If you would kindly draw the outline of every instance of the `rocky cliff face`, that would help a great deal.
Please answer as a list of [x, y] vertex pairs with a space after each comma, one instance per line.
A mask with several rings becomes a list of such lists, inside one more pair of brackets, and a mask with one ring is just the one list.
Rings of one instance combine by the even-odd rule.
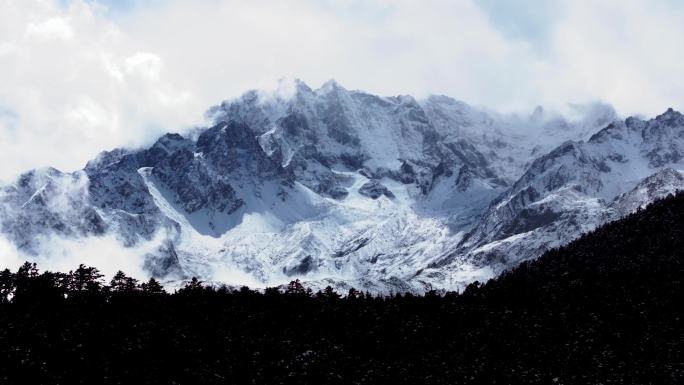
[[39, 255], [51, 237], [82, 238], [114, 235], [125, 248], [148, 242], [160, 242], [140, 260], [149, 273], [171, 280], [192, 276], [224, 282], [272, 285], [298, 278], [314, 286], [332, 284], [342, 288], [350, 285], [376, 291], [453, 288], [539, 254], [542, 250], [573, 238], [597, 224], [623, 214], [679, 186], [684, 125], [680, 114], [671, 110], [649, 122], [632, 118], [618, 123], [610, 107], [596, 106], [585, 118], [569, 121], [537, 111], [530, 117], [502, 116], [482, 111], [447, 97], [436, 95], [420, 102], [409, 96], [382, 97], [345, 89], [332, 80], [315, 91], [297, 80], [287, 97], [253, 91], [209, 109], [214, 124], [189, 137], [168, 133], [147, 149], [106, 151], [79, 172], [63, 173], [52, 169], [32, 171], [21, 176], [15, 184], [2, 187], [0, 195], [1, 232], [27, 255]]

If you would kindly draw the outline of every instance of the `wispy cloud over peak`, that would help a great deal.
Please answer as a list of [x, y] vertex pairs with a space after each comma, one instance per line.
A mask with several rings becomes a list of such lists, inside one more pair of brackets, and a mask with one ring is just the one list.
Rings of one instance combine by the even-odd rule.
[[584, 104], [602, 100], [613, 105], [620, 115], [654, 115], [667, 106], [684, 107], [684, 78], [678, 66], [684, 59], [684, 7], [670, 0], [605, 2], [560, 0], [551, 5], [534, 0], [515, 3], [485, 0], [365, 1], [340, 1], [300, 0], [295, 2], [230, 0], [160, 1], [0, 0], [0, 71], [3, 75], [0, 97], [0, 111], [0, 134], [12, 140], [0, 144], [1, 180], [28, 168], [49, 164], [65, 169], [78, 168], [100, 151], [115, 146], [143, 146], [161, 133], [201, 124], [206, 108], [255, 87], [282, 94], [288, 87], [273, 86], [276, 78], [300, 78], [315, 86], [333, 77], [346, 87], [383, 95], [410, 94], [419, 98], [432, 94], [443, 94], [503, 112], [532, 111], [536, 104], [571, 114], [569, 103]]

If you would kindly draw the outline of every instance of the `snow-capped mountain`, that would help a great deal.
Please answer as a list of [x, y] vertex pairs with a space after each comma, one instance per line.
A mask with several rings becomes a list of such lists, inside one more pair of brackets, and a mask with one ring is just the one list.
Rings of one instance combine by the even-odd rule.
[[546, 249], [559, 246], [594, 228], [598, 225], [625, 215], [652, 201], [684, 188], [682, 173], [674, 169], [684, 169], [684, 116], [669, 108], [665, 113], [651, 120], [645, 121], [635, 118], [613, 122], [586, 141], [569, 141], [535, 160], [518, 181], [493, 201], [481, 220], [452, 253], [430, 266], [444, 270], [459, 270], [461, 265], [467, 262], [496, 273], [519, 262], [539, 255]]
[[332, 80], [315, 90], [296, 80], [288, 93], [250, 92], [208, 110], [213, 125], [186, 136], [168, 133], [146, 150], [119, 149], [102, 153], [82, 170], [68, 174], [52, 169], [32, 170], [0, 190], [0, 224], [2, 233], [25, 254], [40, 255], [55, 237], [77, 239], [115, 235], [123, 247], [134, 248], [147, 244], [139, 263], [150, 273], [170, 280], [198, 276], [205, 280], [273, 286], [297, 278], [312, 285], [353, 286], [376, 291], [457, 288], [474, 279], [482, 278], [569, 240], [603, 222], [622, 215], [682, 185], [681, 164], [684, 151], [684, 123], [680, 114], [671, 110], [650, 122], [632, 118], [619, 122], [610, 106], [592, 105], [580, 118], [567, 120], [538, 109], [529, 117], [506, 116], [479, 109], [442, 95], [418, 101], [409, 96], [382, 97], [345, 89]]

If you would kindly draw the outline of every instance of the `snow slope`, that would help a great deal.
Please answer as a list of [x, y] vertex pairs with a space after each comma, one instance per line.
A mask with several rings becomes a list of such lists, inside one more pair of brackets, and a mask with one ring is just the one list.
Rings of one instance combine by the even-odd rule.
[[569, 141], [537, 159], [513, 186], [494, 200], [480, 222], [464, 238], [457, 248], [430, 267], [442, 271], [459, 270], [464, 261], [480, 266], [486, 266], [499, 272], [524, 260], [537, 257], [548, 248], [560, 246], [603, 223], [619, 218], [657, 199], [684, 188], [682, 174], [675, 170], [684, 168], [684, 115], [670, 109], [648, 122], [634, 118], [613, 122], [585, 141]]
[[671, 110], [649, 122], [632, 118], [620, 123], [609, 106], [595, 105], [576, 119], [567, 120], [538, 109], [529, 117], [506, 116], [473, 107], [442, 95], [418, 101], [409, 96], [382, 97], [345, 89], [332, 80], [315, 90], [296, 80], [291, 95], [266, 94], [255, 90], [211, 108], [208, 113], [215, 123], [190, 138], [168, 133], [147, 149], [106, 151], [76, 173], [63, 173], [53, 169], [35, 170], [22, 175], [14, 184], [0, 188], [0, 230], [21, 252], [39, 259], [51, 238], [82, 239], [114, 235], [125, 249], [158, 241], [158, 245], [141, 256], [148, 273], [170, 281], [196, 276], [208, 281], [257, 286], [278, 285], [297, 278], [314, 287], [332, 285], [341, 290], [352, 286], [375, 291], [419, 291], [431, 289], [457, 289], [475, 279], [485, 279], [522, 260], [535, 257], [547, 248], [563, 243], [601, 223], [624, 214], [680, 186], [683, 127], [681, 114]]

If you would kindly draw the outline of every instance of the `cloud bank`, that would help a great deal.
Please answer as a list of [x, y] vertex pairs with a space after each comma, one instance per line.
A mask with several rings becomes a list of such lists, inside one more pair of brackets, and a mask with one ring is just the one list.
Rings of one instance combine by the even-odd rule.
[[142, 146], [166, 131], [181, 131], [201, 123], [205, 109], [224, 99], [233, 97], [250, 88], [271, 87], [281, 77], [299, 77], [314, 87], [333, 77], [347, 87], [387, 95], [410, 93], [419, 97], [432, 93], [446, 94], [471, 103], [505, 111], [530, 111], [537, 103], [563, 112], [571, 102], [580, 104], [601, 100], [613, 104], [620, 114], [656, 114], [669, 107], [684, 108], [684, 76], [679, 67], [684, 58], [684, 6], [670, 0], [619, 1], [559, 0], [552, 6], [537, 7], [537, 1], [520, 1], [520, 9], [533, 8], [541, 11], [527, 14], [517, 26], [500, 20], [515, 20], [514, 8], [502, 19], [495, 1], [471, 0], [293, 0], [210, 0], [128, 1], [126, 9], [116, 9], [116, 2], [73, 0], [0, 0], [0, 180], [7, 180], [25, 169], [48, 165], [69, 171], [78, 168], [100, 151], [117, 146]]
[[7, 268], [14, 271], [26, 261], [36, 262], [41, 271], [53, 271], [66, 272], [76, 269], [81, 263], [98, 268], [108, 281], [120, 270], [124, 271], [127, 275], [140, 280], [149, 279], [150, 274], [143, 269], [145, 255], [149, 253], [155, 253], [164, 240], [164, 234], [160, 233], [148, 241], [142, 241], [134, 247], [124, 247], [121, 242], [114, 235], [97, 236], [75, 239], [53, 235], [41, 238], [37, 242], [40, 246], [39, 253], [35, 255], [26, 254], [16, 248], [13, 243], [0, 234], [0, 268]]

